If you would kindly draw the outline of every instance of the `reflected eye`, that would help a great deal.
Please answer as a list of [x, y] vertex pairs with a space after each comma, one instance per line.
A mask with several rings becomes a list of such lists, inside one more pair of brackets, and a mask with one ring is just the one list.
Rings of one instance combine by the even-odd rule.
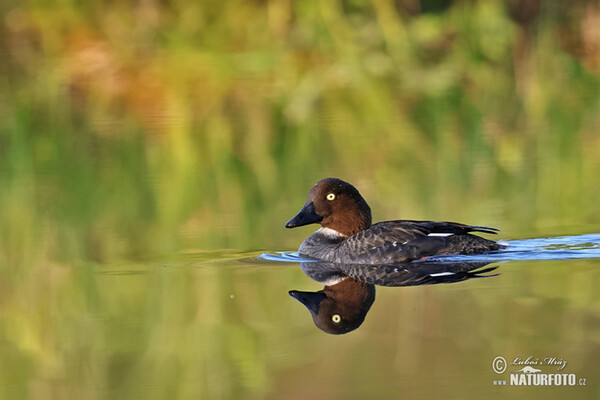
[[341, 319], [340, 315], [336, 314], [332, 316], [332, 320], [334, 323], [338, 323], [342, 320]]
[[334, 193], [329, 193], [326, 197], [327, 200], [331, 201], [335, 199], [336, 197]]

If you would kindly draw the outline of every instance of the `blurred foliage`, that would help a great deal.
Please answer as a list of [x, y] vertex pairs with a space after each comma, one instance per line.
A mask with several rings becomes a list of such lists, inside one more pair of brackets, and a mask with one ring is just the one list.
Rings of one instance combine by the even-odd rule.
[[600, 159], [599, 98], [600, 14], [597, 3], [580, 1], [567, 5], [509, 1], [367, 2], [256, 1], [198, 2], [36, 2], [4, 5], [0, 46], [5, 59], [0, 87], [0, 246], [3, 262], [16, 263], [34, 248], [64, 260], [136, 259], [170, 253], [184, 247], [217, 248], [294, 247], [305, 232], [290, 233], [282, 238], [282, 223], [297, 210], [312, 182], [326, 176], [338, 176], [355, 183], [373, 205], [377, 218], [439, 218], [499, 226], [516, 236], [561, 232], [565, 227], [599, 223], [597, 173]]
[[[293, 249], [308, 234], [306, 229], [284, 232], [283, 223], [298, 211], [312, 183], [326, 176], [336, 176], [354, 183], [371, 204], [375, 219], [413, 218], [453, 220], [500, 227], [505, 237], [582, 233], [600, 225], [598, 172], [600, 168], [600, 9], [597, 1], [483, 0], [218, 1], [142, 0], [137, 2], [10, 0], [0, 3], [0, 199], [0, 325], [2, 398], [132, 398], [143, 393], [145, 398], [261, 398], [274, 386], [273, 370], [302, 362], [280, 354], [301, 354], [313, 337], [274, 331], [268, 322], [278, 318], [288, 330], [302, 328], [272, 294], [301, 279], [300, 271], [270, 274], [268, 270], [242, 277], [225, 268], [190, 271], [135, 264], [187, 250], [199, 258], [220, 258], [214, 249]], [[590, 326], [597, 330], [597, 297], [590, 286], [562, 288], [564, 272], [556, 272], [551, 289], [530, 304], [531, 315], [550, 315], [559, 303], [566, 323], [597, 356], [598, 342], [586, 336]], [[458, 340], [448, 364], [482, 351], [489, 327], [479, 327], [474, 348]], [[362, 333], [347, 343], [319, 338], [319, 351], [360, 349]], [[432, 330], [426, 318], [416, 329], [398, 322], [397, 335], [417, 337]], [[512, 305], [499, 304], [498, 326], [525, 321], [511, 315]], [[386, 359], [407, 380], [418, 382], [397, 359]], [[420, 347], [398, 344], [389, 355], [430, 347], [427, 338]], [[535, 344], [530, 332], [518, 332], [514, 343]], [[427, 296], [408, 291], [397, 298], [420, 301]], [[567, 347], [572, 334], [561, 330], [559, 344]], [[385, 332], [389, 315], [375, 317]], [[222, 294], [245, 295], [239, 304]], [[434, 312], [448, 303], [440, 293]], [[416, 350], [406, 359], [415, 363], [421, 358]], [[527, 277], [513, 281], [529, 289]], [[456, 328], [449, 318], [437, 326]], [[598, 366], [589, 360], [589, 374]], [[354, 361], [371, 357], [358, 353]]]

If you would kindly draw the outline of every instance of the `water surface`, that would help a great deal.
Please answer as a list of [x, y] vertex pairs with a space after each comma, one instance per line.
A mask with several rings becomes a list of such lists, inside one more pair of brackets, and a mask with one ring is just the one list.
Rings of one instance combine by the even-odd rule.
[[[508, 241], [509, 249], [488, 255], [434, 257], [441, 265], [467, 261], [489, 263], [498, 267], [489, 278], [467, 280], [455, 283], [393, 288], [378, 286], [376, 299], [363, 325], [346, 337], [330, 336], [316, 329], [304, 307], [296, 303], [292, 313], [305, 322], [301, 330], [311, 337], [313, 345], [304, 349], [310, 356], [305, 365], [293, 369], [306, 380], [317, 379], [321, 388], [334, 398], [394, 398], [397, 393], [406, 392], [417, 398], [453, 397], [520, 398], [594, 398], [600, 393], [595, 371], [599, 368], [600, 299], [594, 284], [600, 276], [600, 234]], [[530, 387], [498, 386], [494, 381], [509, 380], [509, 372], [523, 368], [528, 363], [546, 373], [567, 373], [577, 375], [577, 387]], [[492, 361], [502, 355], [509, 363], [506, 373], [498, 374], [493, 371]], [[294, 253], [274, 256], [262, 254], [261, 258], [275, 262], [294, 261]], [[295, 284], [294, 289], [320, 290], [323, 286], [307, 278], [304, 284]], [[292, 389], [308, 395], [312, 390], [299, 385]]]

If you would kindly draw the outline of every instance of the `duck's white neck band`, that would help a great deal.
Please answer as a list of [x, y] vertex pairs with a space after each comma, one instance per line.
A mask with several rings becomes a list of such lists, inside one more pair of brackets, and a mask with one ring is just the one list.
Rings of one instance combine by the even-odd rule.
[[321, 227], [317, 232], [319, 232], [324, 235], [330, 237], [335, 238], [342, 237], [346, 237], [346, 235], [344, 235], [341, 233], [333, 229], [325, 227]]

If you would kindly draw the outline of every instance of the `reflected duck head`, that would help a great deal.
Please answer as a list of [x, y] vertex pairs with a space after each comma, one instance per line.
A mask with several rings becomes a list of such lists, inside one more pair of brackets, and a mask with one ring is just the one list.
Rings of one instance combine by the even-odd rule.
[[326, 178], [316, 183], [309, 192], [307, 200], [300, 212], [285, 224], [287, 229], [314, 223], [319, 223], [322, 227], [330, 229], [343, 236], [348, 237], [368, 228], [371, 226], [371, 212], [370, 208], [357, 189], [349, 183], [336, 178]]
[[293, 290], [289, 292], [290, 296], [302, 303], [310, 312], [316, 326], [324, 332], [332, 334], [344, 334], [354, 330], [362, 324], [375, 298], [375, 286], [350, 278], [346, 278], [339, 282], [330, 286], [325, 286], [324, 289], [316, 292], [306, 292]]

